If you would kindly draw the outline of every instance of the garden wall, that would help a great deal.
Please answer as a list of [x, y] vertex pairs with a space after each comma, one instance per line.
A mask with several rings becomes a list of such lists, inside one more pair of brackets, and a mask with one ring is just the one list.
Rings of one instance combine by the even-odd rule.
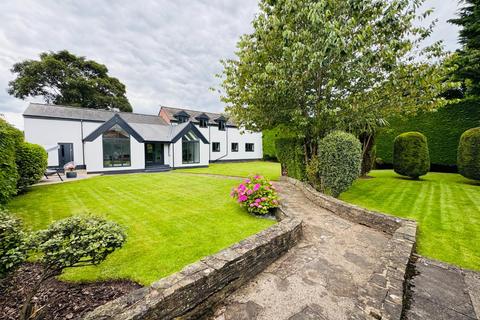
[[198, 319], [209, 315], [215, 305], [241, 286], [246, 283], [295, 245], [302, 235], [302, 222], [292, 216], [286, 210], [279, 210], [277, 217], [280, 222], [216, 254], [207, 257], [186, 267], [182, 270], [151, 285], [137, 290], [101, 306], [85, 316], [84, 319], [94, 320], [119, 319], [171, 319], [177, 317], [184, 319]]
[[381, 213], [370, 211], [323, 194], [317, 191], [306, 183], [287, 177], [281, 178], [294, 185], [302, 191], [309, 200], [322, 207], [347, 220], [364, 225], [385, 233], [392, 235], [381, 257], [379, 267], [372, 274], [366, 287], [361, 288], [361, 298], [356, 306], [372, 319], [400, 320], [403, 313], [405, 285], [406, 285], [408, 264], [415, 248], [417, 227], [415, 221], [392, 217]]

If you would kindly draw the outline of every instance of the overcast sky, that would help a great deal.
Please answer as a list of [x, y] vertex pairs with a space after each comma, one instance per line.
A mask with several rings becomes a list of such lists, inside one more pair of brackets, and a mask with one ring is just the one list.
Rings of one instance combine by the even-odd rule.
[[[127, 86], [127, 95], [136, 113], [157, 114], [160, 105], [181, 107], [185, 106], [208, 111], [223, 111], [223, 106], [217, 95], [208, 88], [217, 87], [219, 81], [214, 75], [221, 70], [220, 59], [233, 57], [236, 43], [240, 35], [251, 31], [251, 22], [257, 10], [257, 0], [146, 0], [138, 1], [124, 0], [120, 1], [94, 0], [71, 1], [49, 0], [2, 0], [0, 4], [0, 112], [6, 116], [8, 121], [23, 129], [22, 113], [29, 101], [43, 101], [39, 99], [23, 101], [9, 96], [6, 91], [7, 85], [13, 77], [9, 70], [14, 63], [26, 59], [37, 59], [40, 52], [66, 49], [77, 55], [85, 56], [108, 66], [111, 75], [120, 79]], [[457, 28], [447, 23], [457, 13], [457, 2], [453, 0], [428, 0], [427, 6], [436, 8], [434, 16], [440, 20], [432, 39], [444, 41], [447, 49], [454, 51], [457, 47]]]

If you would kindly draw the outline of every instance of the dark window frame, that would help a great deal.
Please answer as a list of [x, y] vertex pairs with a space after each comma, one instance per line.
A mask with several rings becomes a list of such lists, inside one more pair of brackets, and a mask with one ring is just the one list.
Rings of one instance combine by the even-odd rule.
[[[212, 142], [212, 152], [220, 152], [221, 148], [220, 142]], [[218, 146], [218, 149], [214, 147], [217, 146]]]
[[[102, 134], [102, 144], [103, 168], [132, 167], [131, 154], [131, 136], [122, 128], [117, 124]], [[128, 158], [118, 157], [116, 160], [115, 153], [118, 149], [123, 155], [128, 155]], [[106, 137], [106, 135], [112, 132], [113, 131], [118, 133], [118, 137]]]
[[193, 164], [200, 163], [200, 141], [198, 137], [191, 131], [182, 137], [182, 164]]
[[226, 129], [226, 125], [224, 121], [219, 121], [218, 124], [218, 130], [221, 131], [225, 131]]
[[239, 152], [239, 146], [238, 142], [232, 142], [231, 145], [231, 151], [234, 152]]
[[185, 116], [177, 116], [177, 119], [178, 123], [183, 123], [188, 122], [188, 120], [189, 118]]
[[200, 118], [199, 123], [200, 128], [207, 128], [208, 126], [208, 120], [206, 119], [201, 119]]
[[[254, 152], [255, 148], [254, 146], [256, 145], [253, 143], [245, 143], [245, 152]], [[249, 150], [248, 146], [251, 146], [251, 150]]]

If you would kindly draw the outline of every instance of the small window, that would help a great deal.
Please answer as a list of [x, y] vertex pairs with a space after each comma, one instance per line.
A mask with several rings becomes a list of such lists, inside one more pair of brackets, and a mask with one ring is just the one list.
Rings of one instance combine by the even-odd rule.
[[184, 116], [178, 116], [177, 118], [179, 123], [184, 123], [188, 121], [188, 117]]
[[200, 119], [199, 122], [200, 127], [203, 128], [207, 128], [208, 126], [208, 120], [206, 119]]
[[220, 152], [220, 143], [218, 142], [213, 142], [212, 145], [212, 151], [215, 152]]
[[248, 152], [253, 152], [254, 150], [254, 143], [246, 143], [245, 146], [245, 151]]
[[218, 130], [223, 131], [225, 131], [225, 123], [224, 121], [220, 121], [218, 124]]
[[231, 147], [232, 152], [238, 152], [238, 143], [233, 143], [232, 142]]

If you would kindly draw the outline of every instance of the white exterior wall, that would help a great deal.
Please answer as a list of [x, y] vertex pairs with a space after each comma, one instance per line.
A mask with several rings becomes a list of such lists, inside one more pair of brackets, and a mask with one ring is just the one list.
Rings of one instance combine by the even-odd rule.
[[[56, 146], [59, 143], [73, 143], [73, 152], [74, 162], [78, 165], [84, 164], [83, 161], [82, 146], [81, 125], [81, 121], [75, 121], [50, 119], [24, 118], [24, 129], [26, 141], [40, 145], [45, 148]], [[57, 149], [52, 151], [48, 152], [48, 166], [59, 166], [58, 151]], [[101, 123], [89, 122], [83, 122], [84, 132], [84, 137], [101, 125]]]
[[145, 155], [144, 144], [137, 141], [134, 137], [130, 136], [130, 148], [131, 166], [125, 167], [103, 167], [103, 145], [102, 134], [93, 141], [85, 143], [85, 155], [87, 168], [87, 172], [109, 171], [141, 170], [145, 168]]

